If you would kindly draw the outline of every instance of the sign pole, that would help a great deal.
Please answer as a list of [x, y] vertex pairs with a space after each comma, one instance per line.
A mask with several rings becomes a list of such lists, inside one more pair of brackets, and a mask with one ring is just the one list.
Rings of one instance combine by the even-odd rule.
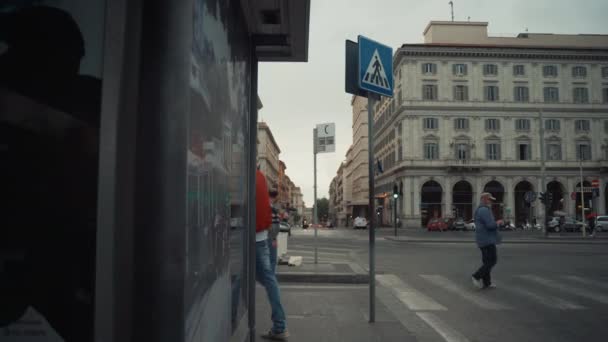
[[374, 101], [373, 96], [370, 92], [368, 95], [368, 169], [369, 175], [368, 179], [369, 187], [369, 196], [368, 211], [370, 219], [369, 226], [369, 289], [370, 303], [369, 322], [371, 323], [375, 322], [375, 222], [374, 199], [374, 195], [375, 191], [374, 186], [374, 166], [373, 139], [373, 109]]
[[317, 264], [318, 262], [318, 238], [317, 240], [318, 233], [317, 229], [318, 224], [317, 191], [317, 130], [315, 127], [313, 130], [313, 139], [314, 139], [313, 143], [314, 165], [314, 196], [313, 213], [314, 235], [314, 263]]

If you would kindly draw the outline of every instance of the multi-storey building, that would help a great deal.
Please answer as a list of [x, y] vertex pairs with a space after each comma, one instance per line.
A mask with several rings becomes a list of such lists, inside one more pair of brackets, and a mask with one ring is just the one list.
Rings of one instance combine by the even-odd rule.
[[352, 221], [352, 214], [353, 210], [352, 201], [352, 180], [354, 164], [353, 163], [353, 146], [351, 145], [347, 151], [346, 156], [346, 160], [344, 161], [344, 165], [342, 187], [342, 197], [343, 215], [339, 219], [336, 224], [342, 227], [348, 226]]
[[258, 122], [258, 147], [257, 145], [258, 156], [257, 160], [260, 169], [266, 177], [269, 189], [278, 189], [279, 179], [279, 159], [280, 149], [274, 138], [273, 134], [268, 125], [264, 122]]
[[367, 99], [362, 97], [353, 96], [351, 103], [353, 120], [352, 129], [353, 140], [352, 149], [352, 166], [351, 179], [352, 185], [351, 206], [352, 208], [350, 212], [353, 217], [361, 216], [367, 218], [367, 209], [369, 201], [368, 142], [368, 122]]
[[424, 32], [425, 43], [421, 44], [405, 44], [397, 50], [394, 57], [395, 95], [377, 102], [374, 109], [374, 156], [383, 162], [384, 173], [376, 178], [376, 196], [390, 194], [395, 183], [402, 189], [403, 195], [398, 206], [398, 214], [408, 227], [420, 227], [431, 217], [456, 215], [470, 218], [482, 192], [489, 191], [497, 198], [494, 210], [496, 216], [510, 218], [518, 222], [534, 217], [543, 218], [542, 206], [536, 201], [526, 202], [527, 194], [543, 190], [541, 167], [543, 156], [546, 169], [545, 187], [554, 195], [549, 212], [560, 210], [580, 217], [581, 207], [580, 184], [582, 167], [585, 208], [593, 196], [589, 188], [593, 180], [600, 180], [600, 197], [593, 200], [591, 209], [603, 215], [607, 211], [608, 179], [608, 35], [568, 35], [523, 33], [511, 38], [488, 36], [486, 22], [431, 22]]

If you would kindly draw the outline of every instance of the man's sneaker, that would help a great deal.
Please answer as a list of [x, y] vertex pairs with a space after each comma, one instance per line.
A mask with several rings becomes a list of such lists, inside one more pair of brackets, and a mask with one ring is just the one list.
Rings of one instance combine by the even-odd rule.
[[274, 331], [270, 330], [267, 333], [262, 335], [261, 337], [265, 339], [273, 340], [278, 341], [287, 341], [289, 336], [289, 334], [287, 330], [284, 331], [280, 333], [272, 332]]
[[492, 284], [489, 285], [484, 287], [484, 289], [496, 289], [496, 285], [492, 283]]
[[481, 289], [484, 287], [481, 280], [480, 279], [476, 279], [473, 275], [472, 277], [472, 280], [473, 284], [476, 288]]

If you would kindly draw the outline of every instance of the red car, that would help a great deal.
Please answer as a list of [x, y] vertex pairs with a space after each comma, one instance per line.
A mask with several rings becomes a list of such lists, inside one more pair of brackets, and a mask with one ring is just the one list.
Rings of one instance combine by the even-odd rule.
[[448, 223], [449, 219], [437, 218], [432, 218], [427, 224], [427, 230], [430, 231], [443, 231], [448, 230], [449, 225]]

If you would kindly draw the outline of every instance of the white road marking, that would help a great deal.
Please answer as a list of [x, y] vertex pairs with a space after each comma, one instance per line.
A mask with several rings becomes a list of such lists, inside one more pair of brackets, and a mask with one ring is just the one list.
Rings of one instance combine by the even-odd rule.
[[509, 291], [530, 299], [535, 301], [540, 304], [551, 308], [563, 310], [576, 310], [587, 309], [583, 306], [569, 301], [564, 300], [560, 298], [548, 295], [540, 295], [525, 289], [512, 286], [507, 286], [499, 288], [502, 290], [509, 292]]
[[380, 282], [380, 284], [393, 291], [394, 295], [411, 310], [430, 311], [444, 311], [448, 309], [445, 307], [433, 300], [433, 299], [418, 291], [409, 285], [405, 283], [399, 278], [392, 274], [386, 274], [384, 275], [377, 275], [376, 280]]
[[572, 294], [581, 297], [605, 304], [608, 304], [608, 296], [598, 292], [587, 289], [582, 288], [552, 280], [543, 278], [535, 275], [521, 275], [520, 277], [528, 280]]
[[[512, 308], [510, 307], [493, 301], [481, 295], [482, 292], [473, 293], [472, 290], [466, 289], [456, 284], [450, 280], [440, 275], [420, 275], [421, 277], [434, 284], [448, 291], [458, 295], [464, 299], [469, 301], [478, 306], [484, 309], [493, 310], [507, 310]], [[492, 291], [491, 289], [486, 291]]]
[[577, 276], [564, 276], [564, 278], [581, 283], [588, 285], [595, 286], [603, 289], [608, 290], [608, 284], [607, 284], [603, 282], [585, 278]]
[[419, 317], [435, 330], [446, 342], [468, 342], [469, 340], [464, 336], [460, 333], [444, 322], [438, 317], [434, 314], [430, 312], [418, 312], [415, 314]]

